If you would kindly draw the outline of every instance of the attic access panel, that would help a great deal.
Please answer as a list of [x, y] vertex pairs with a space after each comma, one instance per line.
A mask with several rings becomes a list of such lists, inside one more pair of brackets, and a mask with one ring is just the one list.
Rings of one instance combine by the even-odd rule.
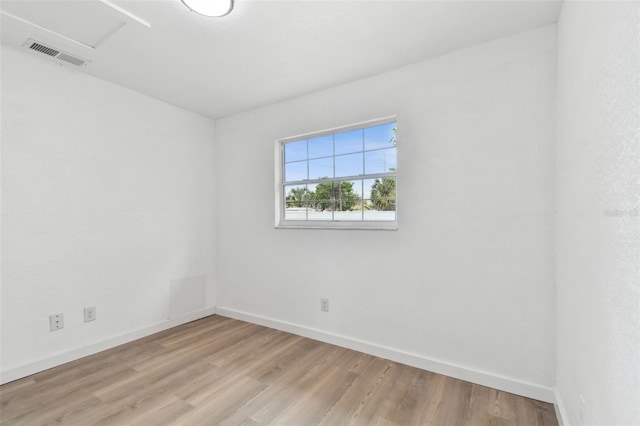
[[2, 0], [2, 10], [22, 20], [92, 47], [96, 47], [126, 24], [125, 19], [105, 4], [99, 1], [57, 1], [35, 0], [31, 1], [17, 0]]

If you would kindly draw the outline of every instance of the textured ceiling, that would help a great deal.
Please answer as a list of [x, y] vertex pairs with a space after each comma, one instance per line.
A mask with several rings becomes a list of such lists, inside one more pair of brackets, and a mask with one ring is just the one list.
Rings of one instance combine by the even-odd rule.
[[[106, 2], [84, 0], [82, 8], [67, 0], [20, 1], [2, 0], [2, 44], [19, 47], [29, 37], [48, 43], [92, 62], [81, 71], [149, 95], [158, 99], [213, 118], [221, 117], [373, 75], [472, 45], [556, 22], [561, 1], [374, 1], [236, 0], [233, 12], [224, 18], [207, 18], [191, 12], [178, 0], [118, 1], [111, 3], [136, 16], [127, 16], [117, 11]], [[85, 32], [95, 48], [79, 45], [45, 30], [55, 25], [55, 31], [76, 39]], [[108, 20], [106, 33], [96, 33], [96, 15]], [[37, 23], [42, 29], [23, 22]]]

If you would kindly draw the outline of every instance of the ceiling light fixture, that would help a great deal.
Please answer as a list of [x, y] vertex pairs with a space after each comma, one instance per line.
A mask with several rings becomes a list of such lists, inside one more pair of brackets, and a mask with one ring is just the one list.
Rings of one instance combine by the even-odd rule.
[[192, 11], [207, 17], [221, 17], [230, 13], [233, 8], [233, 0], [181, 0], [185, 6]]

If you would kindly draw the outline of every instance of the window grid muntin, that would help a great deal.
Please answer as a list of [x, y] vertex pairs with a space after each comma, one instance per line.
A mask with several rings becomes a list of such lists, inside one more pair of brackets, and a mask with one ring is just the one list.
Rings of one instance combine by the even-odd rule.
[[[283, 189], [282, 193], [286, 203], [292, 203], [296, 201], [286, 201], [286, 195], [291, 191], [287, 191], [286, 187], [298, 186], [304, 188], [306, 195], [311, 192], [309, 186], [325, 183], [332, 183], [330, 198], [314, 199], [306, 197], [301, 201], [303, 203], [307, 213], [305, 219], [309, 221], [308, 212], [316, 209], [312, 205], [314, 201], [331, 203], [333, 208], [331, 210], [332, 220], [335, 220], [337, 203], [342, 202], [342, 183], [346, 182], [351, 184], [356, 187], [356, 194], [360, 198], [361, 208], [360, 221], [364, 221], [365, 211], [364, 206], [369, 205], [375, 200], [371, 198], [371, 189], [368, 190], [367, 198], [364, 198], [365, 194], [364, 188], [366, 180], [373, 181], [386, 178], [396, 178], [394, 173], [362, 175], [355, 176], [308, 180], [287, 182]], [[379, 210], [382, 211], [395, 211], [396, 197], [378, 197], [377, 201], [391, 201], [394, 206], [394, 210]], [[337, 192], [338, 197], [334, 196]], [[350, 203], [350, 200], [345, 201]]]
[[[309, 220], [317, 222], [318, 219], [309, 219], [309, 212], [314, 211], [318, 213], [325, 212], [331, 212], [331, 221], [345, 221], [357, 223], [370, 222], [375, 222], [375, 220], [369, 220], [365, 219], [366, 213], [373, 214], [383, 212], [393, 212], [394, 220], [381, 220], [385, 222], [392, 222], [396, 220], [396, 197], [379, 197], [376, 201], [391, 201], [394, 208], [393, 210], [374, 210], [369, 212], [363, 207], [373, 203], [370, 190], [367, 198], [364, 197], [365, 193], [364, 189], [366, 180], [376, 180], [376, 177], [361, 177], [353, 179], [348, 179], [336, 178], [330, 181], [322, 180], [315, 182], [308, 182], [288, 183], [284, 185], [282, 191], [285, 209], [283, 212], [283, 219], [300, 223]], [[310, 192], [309, 186], [318, 184], [319, 183], [332, 183], [332, 186], [329, 198], [314, 199], [306, 198], [300, 201], [305, 209], [305, 219], [286, 219], [286, 208], [287, 204], [296, 203], [299, 201], [287, 201], [287, 187], [304, 187], [307, 197]], [[341, 201], [348, 203], [354, 201], [342, 199], [341, 184], [344, 182], [355, 183], [360, 186], [360, 194], [356, 193], [360, 198], [359, 202], [361, 205], [359, 220], [350, 220], [336, 219], [336, 212], [343, 213], [353, 211], [351, 210], [334, 210]], [[317, 210], [311, 205], [315, 203], [326, 203], [332, 205], [333, 209], [329, 210]], [[385, 177], [393, 177], [395, 181], [395, 176], [390, 176], [387, 173]], [[336, 183], [338, 189], [334, 190]], [[337, 199], [335, 194], [338, 195]]]
[[[332, 223], [346, 222], [356, 224], [397, 223], [397, 196], [377, 198], [377, 200], [391, 201], [393, 205], [393, 210], [379, 210], [368, 211], [363, 207], [368, 203], [373, 203], [373, 198], [364, 199], [364, 181], [368, 179], [374, 180], [392, 177], [397, 183], [397, 147], [395, 142], [390, 146], [366, 149], [366, 130], [380, 126], [392, 124], [397, 127], [397, 120], [393, 119], [378, 120], [338, 129], [310, 134], [303, 137], [289, 138], [280, 140], [280, 149], [281, 179], [280, 183], [282, 198], [280, 205], [280, 218], [281, 224], [293, 222], [295, 227], [306, 227], [305, 224], [324, 224], [330, 228]], [[322, 183], [339, 183], [348, 181], [360, 181], [361, 190], [360, 205], [360, 220], [337, 220], [335, 206], [338, 201], [334, 197], [327, 201], [334, 204], [331, 213], [331, 219], [319, 220], [309, 218], [309, 213], [312, 209], [308, 200], [305, 208], [305, 220], [286, 220], [286, 195], [285, 186], [298, 185], [305, 185], [306, 191], [310, 190], [307, 186]], [[392, 149], [396, 152], [395, 163], [395, 168], [393, 172], [366, 174], [366, 153]], [[362, 153], [362, 174], [335, 177], [335, 157]], [[362, 150], [336, 154], [336, 135], [357, 130], [361, 132], [361, 140]], [[331, 134], [333, 145], [333, 155], [320, 157], [309, 158], [309, 140], [318, 138]], [[310, 179], [309, 161], [322, 159], [333, 158], [333, 178], [320, 178]], [[303, 141], [306, 143], [307, 158], [303, 160], [296, 160], [287, 162], [284, 154], [286, 144]], [[295, 181], [287, 181], [285, 169], [287, 164], [306, 161], [307, 169], [307, 179]], [[392, 213], [394, 219], [370, 220], [365, 220], [366, 213], [377, 214], [382, 213]], [[342, 197], [342, 190], [338, 189], [339, 196]], [[351, 210], [338, 212], [344, 213], [353, 212]]]
[[[362, 153], [378, 151], [386, 150], [395, 148], [394, 146], [390, 146], [392, 147], [377, 148], [358, 151], [347, 153], [343, 153], [330, 156], [316, 157], [301, 160], [285, 161], [284, 164], [289, 164], [308, 161], [311, 160], [316, 160], [321, 159], [338, 157], [347, 155], [351, 155], [357, 153]], [[300, 142], [298, 141], [292, 141], [288, 142], [284, 144], [294, 142]]]

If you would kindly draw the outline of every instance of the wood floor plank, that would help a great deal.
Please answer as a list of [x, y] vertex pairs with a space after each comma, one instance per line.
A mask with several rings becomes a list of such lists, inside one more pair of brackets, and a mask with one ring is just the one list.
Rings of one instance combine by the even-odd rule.
[[400, 364], [393, 362], [388, 362], [388, 367], [379, 378], [380, 380], [373, 389], [367, 400], [360, 408], [357, 421], [353, 424], [364, 425], [378, 423], [383, 421], [384, 417], [381, 418], [380, 407], [384, 404], [388, 394], [392, 391], [394, 384], [400, 377], [401, 373], [400, 368]]
[[215, 316], [211, 316], [0, 386], [0, 425], [150, 425], [296, 425], [379, 425], [383, 426], [414, 425], [462, 425], [557, 426], [553, 405], [440, 375], [369, 355], [241, 321]]
[[309, 382], [309, 387], [302, 389], [298, 398], [277, 416], [271, 423], [278, 424], [292, 424], [299, 423], [302, 425], [318, 425], [324, 417], [349, 388], [358, 375], [352, 372], [345, 373], [342, 369], [333, 367], [325, 368], [323, 372], [313, 377], [313, 383]]
[[22, 425], [26, 426], [35, 425], [60, 424], [82, 412], [91, 412], [97, 408], [101, 403], [98, 399], [88, 394], [83, 394], [75, 393], [73, 399], [62, 405], [55, 403], [44, 405], [40, 405], [28, 411], [23, 412], [21, 415], [10, 419], [4, 419], [0, 424], [17, 425]]
[[[16, 422], [23, 421], [29, 424], [29, 419], [40, 418], [42, 413], [55, 418], [54, 410], [59, 406], [74, 406], [80, 400], [88, 400], [93, 401], [95, 397], [92, 392], [119, 381], [133, 374], [133, 370], [125, 366], [114, 366], [110, 368], [106, 368], [88, 373], [83, 377], [78, 377], [71, 381], [63, 379], [59, 381], [38, 383], [26, 391], [13, 395], [10, 399], [0, 395], [1, 401], [0, 421]], [[69, 402], [67, 405], [61, 401]]]
[[[279, 357], [270, 356], [260, 362], [254, 364], [254, 369], [244, 367], [249, 376], [268, 386], [267, 391], [258, 395], [241, 409], [253, 420], [261, 424], [268, 424], [272, 422], [305, 394], [306, 383], [313, 382], [315, 377], [322, 372], [311, 367], [322, 363], [334, 349], [329, 345], [317, 344], [290, 334], [290, 340]], [[266, 365], [273, 374], [262, 374]], [[300, 343], [314, 343], [311, 347]], [[310, 347], [315, 349], [308, 351]]]
[[144, 397], [131, 404], [121, 405], [108, 404], [108, 409], [109, 414], [94, 420], [84, 419], [90, 424], [104, 426], [135, 425], [161, 425], [172, 421], [188, 413], [193, 410], [192, 406], [184, 401], [172, 395], [161, 394], [148, 397]]
[[362, 366], [362, 370], [355, 368], [350, 371], [359, 374], [349, 390], [340, 399], [332, 408], [322, 420], [320, 424], [328, 426], [342, 423], [357, 424], [361, 421], [360, 417], [363, 409], [369, 402], [370, 398], [392, 367], [390, 362], [379, 358], [372, 357], [359, 365]]
[[244, 405], [267, 388], [267, 385], [249, 377], [244, 376], [227, 387], [222, 394], [218, 392], [212, 393], [210, 398], [204, 398], [196, 404], [194, 409], [177, 420], [182, 424], [194, 425], [207, 424], [218, 424], [238, 413]]

